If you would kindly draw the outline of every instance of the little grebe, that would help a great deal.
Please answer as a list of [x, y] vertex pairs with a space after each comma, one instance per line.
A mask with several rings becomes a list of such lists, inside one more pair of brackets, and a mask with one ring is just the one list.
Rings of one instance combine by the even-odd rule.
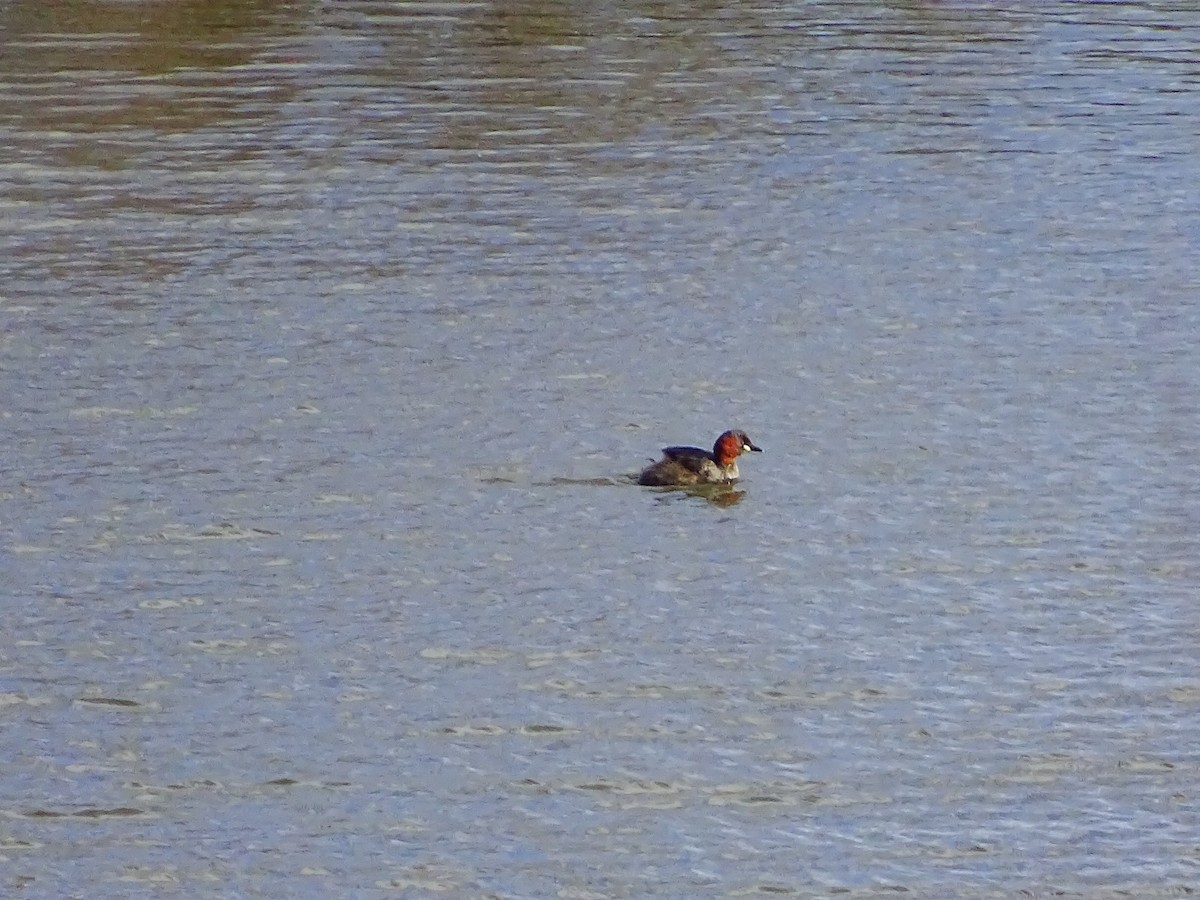
[[699, 484], [729, 483], [737, 480], [740, 475], [736, 461], [738, 456], [747, 451], [761, 452], [761, 448], [754, 445], [744, 431], [731, 430], [725, 432], [717, 439], [711, 452], [701, 448], [686, 446], [675, 446], [663, 448], [663, 458], [642, 471], [638, 480], [639, 484], [651, 486], [687, 486]]

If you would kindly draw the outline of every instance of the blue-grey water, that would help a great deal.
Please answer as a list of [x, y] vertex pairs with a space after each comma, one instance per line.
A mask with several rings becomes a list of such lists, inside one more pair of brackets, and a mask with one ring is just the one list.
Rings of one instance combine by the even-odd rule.
[[[0, 896], [39, 897], [1073, 897], [1186, 897], [1200, 885], [1200, 362], [1200, 9], [1181, 2], [420, 3], [202, 0], [56, 4], [17, 0], [0, 9]], [[738, 425], [766, 450], [743, 461], [739, 492], [713, 498], [639, 488], [628, 479], [665, 444], [709, 442]]]

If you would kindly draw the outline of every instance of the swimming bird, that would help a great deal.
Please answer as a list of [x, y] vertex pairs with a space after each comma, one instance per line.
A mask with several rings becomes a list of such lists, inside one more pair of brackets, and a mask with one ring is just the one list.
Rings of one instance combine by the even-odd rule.
[[663, 448], [663, 458], [644, 469], [639, 476], [638, 484], [650, 486], [688, 486], [700, 484], [730, 483], [737, 480], [740, 476], [736, 460], [744, 452], [761, 452], [761, 448], [754, 445], [744, 431], [730, 429], [718, 437], [711, 452], [698, 447], [684, 446], [674, 446]]

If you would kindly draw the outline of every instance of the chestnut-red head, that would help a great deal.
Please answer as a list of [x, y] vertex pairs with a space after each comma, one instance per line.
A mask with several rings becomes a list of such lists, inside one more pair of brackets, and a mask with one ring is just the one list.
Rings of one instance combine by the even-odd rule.
[[762, 452], [760, 447], [754, 445], [745, 432], [738, 430], [730, 430], [721, 434], [714, 444], [713, 455], [718, 465], [727, 466], [744, 452]]

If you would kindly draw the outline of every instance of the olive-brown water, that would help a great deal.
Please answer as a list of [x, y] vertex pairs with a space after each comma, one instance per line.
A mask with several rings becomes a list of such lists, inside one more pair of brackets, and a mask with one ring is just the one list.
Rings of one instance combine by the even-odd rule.
[[[1200, 10], [1178, 3], [413, 4], [262, 2], [9, 3], [0, 8], [0, 671], [0, 885], [20, 896], [879, 897], [1174, 896], [1200, 884], [1200, 701], [1198, 324]], [[766, 450], [742, 461], [741, 494], [712, 499], [638, 488], [627, 479], [664, 444], [705, 443], [737, 424]]]

